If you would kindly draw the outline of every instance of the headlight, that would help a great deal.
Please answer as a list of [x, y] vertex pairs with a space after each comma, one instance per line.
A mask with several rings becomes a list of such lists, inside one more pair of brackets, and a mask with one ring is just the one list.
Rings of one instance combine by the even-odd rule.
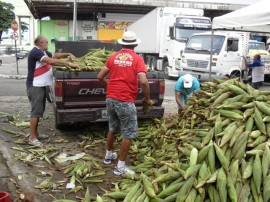
[[182, 63], [187, 63], [187, 60], [186, 59], [182, 59]]

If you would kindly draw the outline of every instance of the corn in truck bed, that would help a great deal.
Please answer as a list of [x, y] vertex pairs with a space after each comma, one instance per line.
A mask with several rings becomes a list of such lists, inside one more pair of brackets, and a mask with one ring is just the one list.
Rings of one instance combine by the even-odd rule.
[[[105, 99], [106, 99], [106, 94], [104, 86], [97, 80], [97, 76], [98, 72], [86, 72], [88, 71], [74, 72], [62, 71], [56, 70], [54, 73], [54, 82], [51, 88], [51, 96], [53, 99], [55, 121], [55, 125], [58, 129], [67, 124], [82, 122], [86, 122], [107, 121], [107, 115]], [[148, 114], [143, 113], [141, 101], [143, 97], [142, 91], [140, 87], [139, 88], [138, 96], [135, 102], [139, 119], [152, 118], [161, 118], [164, 114], [164, 107], [161, 106], [163, 101], [165, 86], [164, 74], [161, 72], [155, 71], [153, 72], [148, 72], [147, 77], [149, 81], [150, 89], [150, 98], [156, 103], [151, 108]]]

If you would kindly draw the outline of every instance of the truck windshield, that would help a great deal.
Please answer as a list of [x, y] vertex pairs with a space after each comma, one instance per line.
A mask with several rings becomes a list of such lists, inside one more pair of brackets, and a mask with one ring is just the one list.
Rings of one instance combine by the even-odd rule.
[[260, 42], [249, 42], [249, 46], [248, 44], [249, 49], [256, 50], [266, 50], [265, 45], [264, 43]]
[[175, 39], [178, 41], [183, 41], [187, 42], [189, 38], [192, 34], [199, 33], [203, 32], [204, 31], [206, 30], [196, 29], [188, 29], [178, 28], [176, 27]]
[[[192, 36], [188, 42], [188, 43], [185, 49], [185, 53], [207, 54], [210, 54], [211, 50], [211, 35], [197, 35], [193, 36]], [[213, 54], [219, 55], [217, 54], [219, 54], [224, 43], [225, 37], [216, 35], [217, 36], [213, 36], [213, 50], [212, 48]]]

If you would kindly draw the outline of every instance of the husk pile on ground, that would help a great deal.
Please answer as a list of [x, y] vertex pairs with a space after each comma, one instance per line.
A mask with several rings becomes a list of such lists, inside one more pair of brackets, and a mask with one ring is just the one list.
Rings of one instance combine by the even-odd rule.
[[104, 195], [100, 200], [109, 201], [109, 198], [118, 201], [197, 201], [225, 201], [270, 201], [270, 176], [269, 172], [270, 158], [269, 148], [270, 126], [270, 92], [254, 90], [252, 87], [234, 79], [224, 81], [215, 79], [214, 82], [203, 83], [199, 93], [191, 97], [188, 101], [189, 106], [182, 117], [176, 117], [173, 123], [158, 122], [140, 128], [139, 138], [135, 141], [131, 147], [134, 163], [135, 176], [123, 175], [124, 179], [119, 182], [114, 190]]

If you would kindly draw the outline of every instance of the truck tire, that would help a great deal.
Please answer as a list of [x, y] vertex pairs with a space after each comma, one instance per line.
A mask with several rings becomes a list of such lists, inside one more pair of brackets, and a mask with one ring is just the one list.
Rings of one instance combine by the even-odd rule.
[[64, 125], [63, 124], [59, 124], [58, 122], [58, 118], [56, 110], [56, 106], [54, 104], [54, 118], [55, 128], [59, 130], [63, 130], [64, 129]]
[[52, 103], [53, 101], [53, 94], [51, 90], [50, 86], [46, 86], [46, 98], [49, 103]]

